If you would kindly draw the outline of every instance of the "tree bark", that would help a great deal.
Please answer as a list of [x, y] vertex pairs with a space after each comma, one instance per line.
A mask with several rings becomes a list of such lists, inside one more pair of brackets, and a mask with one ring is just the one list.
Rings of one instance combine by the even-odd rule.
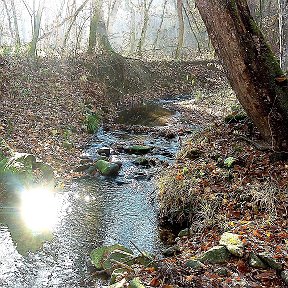
[[184, 27], [183, 10], [183, 5], [182, 0], [177, 0], [177, 6], [178, 24], [179, 25], [178, 32], [178, 39], [177, 46], [175, 54], [175, 58], [177, 59], [179, 58], [181, 53], [181, 49], [183, 48], [184, 36]]
[[251, 16], [246, 0], [196, 0], [196, 5], [203, 19], [214, 47], [226, 70], [228, 78], [232, 87], [236, 93], [237, 97], [251, 119], [257, 127], [263, 137], [271, 146], [274, 151], [288, 151], [288, 97], [287, 80], [282, 81], [279, 77], [283, 74], [278, 62], [265, 41], [262, 34], [257, 25]]
[[288, 0], [278, 0], [279, 8], [279, 36], [280, 42], [279, 40], [280, 56], [280, 60], [281, 68], [284, 70], [288, 70]]

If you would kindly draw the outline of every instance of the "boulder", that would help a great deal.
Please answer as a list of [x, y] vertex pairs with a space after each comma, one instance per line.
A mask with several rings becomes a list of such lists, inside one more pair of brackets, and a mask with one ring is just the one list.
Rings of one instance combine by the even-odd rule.
[[120, 166], [116, 163], [110, 162], [103, 160], [98, 160], [95, 165], [95, 166], [102, 175], [107, 176], [112, 176], [117, 175], [120, 169]]
[[134, 253], [129, 249], [122, 245], [118, 244], [113, 244], [115, 245], [106, 246], [102, 246], [97, 248], [92, 251], [90, 255], [91, 261], [97, 270], [104, 270], [103, 265], [104, 261], [107, 260], [107, 259], [112, 252], [116, 250], [120, 251], [119, 250], [132, 254]]
[[152, 147], [143, 145], [134, 145], [127, 148], [124, 148], [124, 151], [130, 154], [142, 155], [145, 154], [149, 153], [152, 149]]
[[215, 264], [216, 263], [224, 263], [230, 258], [230, 254], [226, 247], [222, 246], [215, 246], [204, 253], [198, 260], [203, 263]]
[[271, 268], [275, 270], [282, 270], [282, 264], [276, 261], [272, 256], [267, 253], [261, 253], [257, 255], [263, 262]]
[[267, 268], [267, 266], [256, 254], [252, 253], [251, 253], [249, 257], [249, 265], [254, 268], [263, 268], [263, 269]]
[[243, 257], [244, 253], [244, 246], [242, 241], [241, 240], [239, 235], [228, 232], [224, 232], [226, 233], [223, 233], [219, 242], [219, 244], [225, 246], [229, 252], [233, 255], [240, 257]]
[[99, 148], [97, 152], [99, 155], [104, 155], [108, 157], [108, 155], [109, 157], [111, 152], [109, 147], [101, 147], [103, 148]]
[[35, 156], [31, 154], [27, 153], [18, 153], [18, 152], [14, 154], [14, 155], [10, 160], [11, 164], [16, 162], [17, 163], [21, 163], [24, 167], [32, 169], [34, 166], [37, 160]]

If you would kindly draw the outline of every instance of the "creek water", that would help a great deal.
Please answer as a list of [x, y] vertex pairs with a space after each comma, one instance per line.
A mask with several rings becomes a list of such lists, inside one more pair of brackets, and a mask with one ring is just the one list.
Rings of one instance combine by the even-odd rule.
[[[42, 204], [35, 203], [27, 209], [33, 223], [43, 223], [44, 219], [40, 217], [40, 213], [47, 213], [46, 217], [51, 218], [50, 212], [56, 213], [55, 223], [49, 227], [45, 227], [45, 231], [40, 231], [33, 226], [29, 226], [23, 217], [23, 212], [18, 206], [4, 207], [0, 208], [0, 287], [18, 288], [35, 287], [104, 287], [103, 281], [96, 278], [89, 257], [90, 252], [101, 245], [119, 243], [135, 250], [135, 246], [141, 250], [157, 254], [163, 248], [158, 235], [157, 218], [157, 209], [155, 177], [163, 168], [165, 164], [173, 162], [175, 155], [181, 145], [178, 136], [171, 139], [146, 133], [134, 133], [122, 131], [103, 131], [101, 128], [85, 151], [85, 156], [95, 160], [98, 156], [98, 150], [102, 147], [111, 147], [112, 151], [110, 158], [114, 161], [120, 161], [122, 165], [119, 175], [115, 177], [106, 177], [97, 175], [76, 180], [68, 187], [54, 195], [53, 209], [49, 211], [49, 200]], [[115, 151], [113, 147], [125, 146], [139, 143], [153, 147], [153, 151], [146, 155], [154, 164], [149, 167], [136, 166], [133, 161], [139, 156]], [[39, 207], [36, 212], [32, 214], [34, 207]], [[154, 114], [153, 121], [157, 118]]]

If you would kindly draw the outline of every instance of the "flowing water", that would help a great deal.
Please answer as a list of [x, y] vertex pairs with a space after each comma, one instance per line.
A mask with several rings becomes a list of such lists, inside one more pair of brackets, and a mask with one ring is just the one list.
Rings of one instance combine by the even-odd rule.
[[[19, 206], [0, 207], [0, 287], [19, 288], [30, 287], [102, 287], [104, 282], [97, 279], [93, 274], [93, 268], [90, 262], [89, 255], [92, 249], [104, 244], [120, 243], [135, 250], [135, 246], [144, 251], [160, 254], [162, 246], [158, 236], [157, 219], [157, 211], [155, 178], [164, 165], [172, 162], [180, 145], [179, 136], [171, 139], [146, 133], [135, 134], [123, 131], [103, 131], [101, 128], [85, 152], [85, 156], [94, 159], [98, 157], [98, 149], [102, 147], [116, 147], [141, 143], [155, 148], [147, 156], [155, 164], [150, 167], [138, 166], [132, 163], [138, 156], [115, 151], [111, 156], [113, 161], [121, 161], [122, 165], [119, 175], [113, 178], [96, 175], [75, 180], [70, 187], [54, 195], [51, 202], [48, 197], [34, 197], [27, 205], [26, 210]], [[45, 229], [40, 229], [42, 224], [46, 224]]]

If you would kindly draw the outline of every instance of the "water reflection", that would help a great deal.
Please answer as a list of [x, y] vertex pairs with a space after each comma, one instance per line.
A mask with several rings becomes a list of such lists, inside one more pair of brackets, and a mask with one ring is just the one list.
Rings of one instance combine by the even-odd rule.
[[0, 210], [0, 223], [2, 228], [1, 231], [3, 232], [5, 227], [9, 228], [10, 233], [14, 243], [15, 247], [20, 254], [25, 255], [30, 251], [33, 252], [38, 250], [42, 247], [43, 243], [52, 239], [52, 232], [57, 222], [59, 203], [59, 196], [57, 200], [54, 192], [52, 190], [42, 186], [40, 186], [22, 190], [20, 194], [20, 202], [15, 200], [15, 205], [10, 207], [2, 207]]
[[21, 191], [21, 216], [24, 221], [25, 225], [30, 229], [35, 232], [48, 231], [52, 231], [57, 221], [58, 204], [57, 199], [54, 192], [47, 188], [39, 186], [39, 187], [29, 189]]

